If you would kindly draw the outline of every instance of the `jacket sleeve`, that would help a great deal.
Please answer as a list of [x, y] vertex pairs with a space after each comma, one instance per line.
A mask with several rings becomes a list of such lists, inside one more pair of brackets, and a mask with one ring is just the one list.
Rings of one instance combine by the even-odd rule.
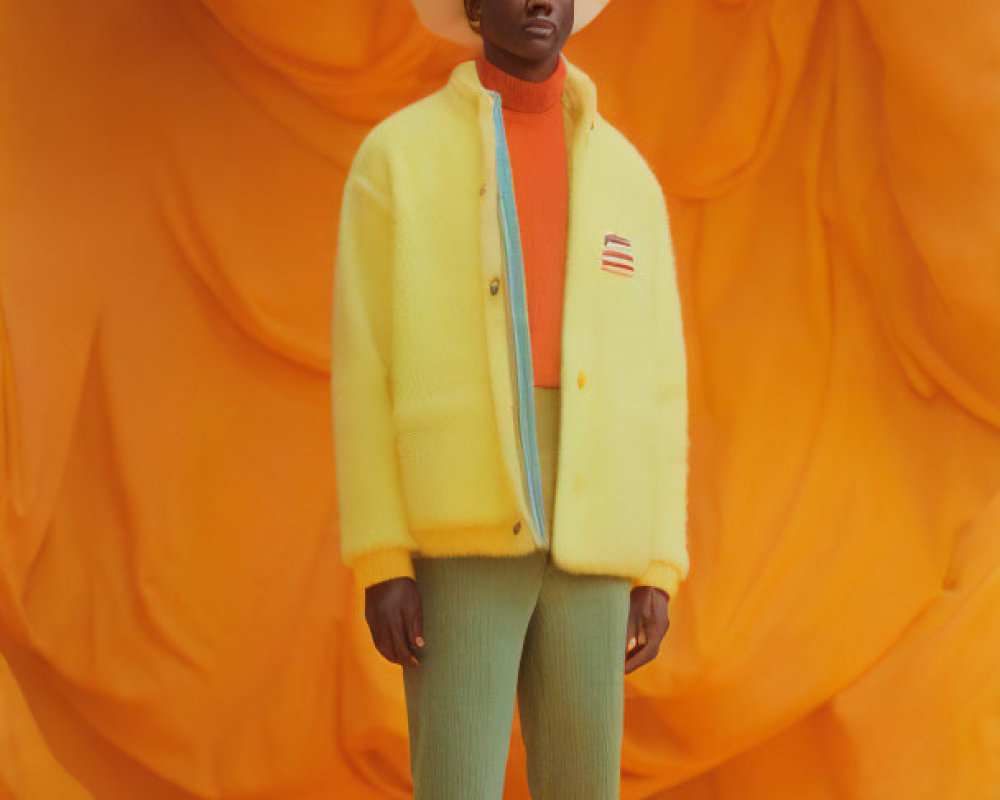
[[408, 529], [400, 483], [390, 391], [391, 305], [393, 277], [393, 217], [384, 169], [363, 143], [351, 166], [343, 192], [334, 274], [331, 361], [331, 395], [341, 560], [354, 572], [356, 584], [364, 587], [399, 576], [414, 576], [411, 553], [417, 546]]
[[659, 490], [656, 494], [653, 539], [653, 559], [642, 575], [632, 581], [632, 586], [647, 585], [662, 588], [672, 599], [689, 571], [687, 540], [688, 420], [687, 370], [681, 309], [668, 216], [662, 191], [657, 184], [656, 241], [655, 269], [651, 283], [657, 309], [657, 334], [653, 349], [653, 365], [656, 388], [654, 400], [657, 411], [653, 433], [657, 443]]

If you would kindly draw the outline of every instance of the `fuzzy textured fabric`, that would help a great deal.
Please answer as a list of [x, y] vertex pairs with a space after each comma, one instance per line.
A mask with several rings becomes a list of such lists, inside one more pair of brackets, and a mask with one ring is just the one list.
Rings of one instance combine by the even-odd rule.
[[499, 92], [502, 98], [503, 116], [513, 175], [524, 266], [534, 381], [534, 386], [555, 387], [560, 385], [562, 307], [564, 294], [568, 190], [567, 159], [561, 96], [564, 89], [566, 69], [561, 58], [554, 72], [540, 83], [523, 80], [504, 71], [481, 56], [476, 59], [477, 73], [483, 86]]
[[[491, 94], [481, 85], [473, 59], [457, 64], [444, 87], [389, 116], [371, 130], [356, 154], [345, 182], [335, 269], [332, 350], [332, 399], [341, 556], [362, 586], [413, 572], [412, 554], [515, 556], [537, 549], [526, 525], [530, 514], [520, 466], [502, 235], [500, 227]], [[569, 572], [627, 576], [634, 585], [654, 585], [674, 595], [687, 572], [687, 396], [685, 349], [667, 211], [661, 187], [639, 152], [597, 112], [595, 87], [588, 77], [564, 57], [567, 70], [562, 105], [569, 147], [569, 208], [561, 373], [561, 437], [552, 552], [554, 563]]]

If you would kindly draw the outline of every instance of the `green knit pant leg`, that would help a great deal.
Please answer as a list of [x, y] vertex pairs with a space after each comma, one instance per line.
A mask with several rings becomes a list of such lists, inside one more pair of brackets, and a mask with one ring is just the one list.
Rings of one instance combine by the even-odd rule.
[[409, 734], [410, 758], [415, 800], [501, 800], [514, 713], [519, 662], [527, 625], [535, 605], [546, 564], [546, 551], [537, 551], [527, 556], [505, 557], [466, 556], [452, 557], [414, 557], [414, 569], [423, 606], [425, 643], [419, 667], [403, 667]]
[[[519, 672], [518, 709], [527, 756], [529, 786], [533, 800], [616, 800], [619, 796], [621, 753], [624, 718], [624, 668], [630, 581], [623, 577], [573, 574], [560, 569], [548, 558], [537, 602], [526, 633]], [[560, 388], [536, 388], [537, 427], [547, 513], [552, 520], [559, 444]]]
[[535, 612], [528, 626], [520, 667], [517, 703], [527, 758], [528, 781], [533, 800], [615, 800], [619, 797], [621, 754], [624, 719], [624, 668], [630, 581], [622, 577], [568, 573], [548, 562]]

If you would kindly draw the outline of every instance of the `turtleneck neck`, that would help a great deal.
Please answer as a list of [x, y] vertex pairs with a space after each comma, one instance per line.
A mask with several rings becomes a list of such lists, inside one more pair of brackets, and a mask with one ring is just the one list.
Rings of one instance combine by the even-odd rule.
[[504, 109], [526, 112], [544, 112], [560, 101], [563, 92], [566, 74], [565, 62], [560, 54], [557, 67], [549, 77], [539, 82], [528, 81], [517, 77], [490, 63], [481, 52], [475, 60], [480, 81], [485, 88], [499, 92]]

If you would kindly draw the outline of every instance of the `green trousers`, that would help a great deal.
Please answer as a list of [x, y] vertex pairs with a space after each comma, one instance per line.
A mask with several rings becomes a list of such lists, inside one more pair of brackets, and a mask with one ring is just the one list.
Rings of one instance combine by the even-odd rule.
[[[501, 800], [516, 698], [527, 757], [528, 782], [533, 800], [618, 800], [624, 703], [624, 667], [630, 582], [624, 577], [567, 573], [553, 565], [548, 548], [521, 557], [414, 557], [414, 569], [423, 605], [425, 643], [420, 666], [403, 666], [415, 800]], [[551, 522], [558, 449], [559, 388], [535, 387], [535, 404], [546, 513]]]

